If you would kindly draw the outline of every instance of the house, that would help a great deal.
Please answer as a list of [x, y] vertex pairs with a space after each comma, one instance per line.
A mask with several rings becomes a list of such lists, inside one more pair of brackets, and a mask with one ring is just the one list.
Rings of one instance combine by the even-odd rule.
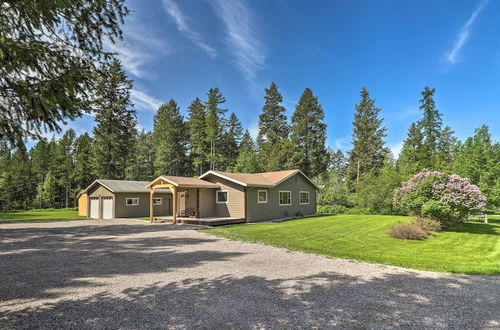
[[316, 213], [316, 193], [317, 187], [301, 170], [286, 170], [288, 171], [268, 172], [251, 174], [245, 173], [231, 173], [219, 171], [209, 171], [197, 178], [173, 176], [160, 176], [151, 182], [112, 180], [96, 180], [78, 195], [79, 212], [82, 211], [81, 215], [104, 219], [126, 217], [170, 218], [175, 222], [197, 223], [214, 224], [248, 222], [291, 217], [298, 215], [311, 215]]
[[[301, 214], [306, 215], [316, 214], [316, 194], [317, 186], [303, 173], [299, 170], [286, 170], [288, 171], [268, 172], [251, 174], [245, 173], [232, 173], [217, 171], [208, 171], [197, 179], [171, 176], [160, 176], [147, 186], [151, 191], [153, 197], [156, 189], [170, 189], [173, 194], [173, 203], [172, 216], [175, 223], [177, 216], [186, 215], [185, 209], [195, 210], [194, 215], [200, 218], [229, 218], [249, 222], [290, 217]], [[152, 217], [157, 216], [153, 209]]]
[[[77, 195], [79, 215], [99, 219], [106, 219], [132, 217], [145, 217], [149, 216], [150, 208], [150, 191], [145, 187], [150, 183], [146, 181], [106, 180], [99, 179], [95, 181]], [[172, 214], [172, 195], [170, 191], [164, 189], [157, 192], [153, 201], [154, 213], [160, 216], [167, 216]]]

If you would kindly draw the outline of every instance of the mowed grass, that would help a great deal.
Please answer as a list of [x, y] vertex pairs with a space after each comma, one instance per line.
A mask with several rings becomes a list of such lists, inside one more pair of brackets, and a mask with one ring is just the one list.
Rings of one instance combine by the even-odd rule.
[[437, 232], [434, 237], [419, 241], [398, 240], [386, 234], [393, 223], [411, 221], [409, 217], [399, 216], [365, 215], [336, 215], [298, 219], [277, 223], [268, 223], [237, 225], [201, 230], [207, 233], [236, 240], [261, 243], [273, 246], [334, 257], [359, 260], [375, 263], [393, 265], [416, 269], [444, 272], [470, 274], [493, 275], [500, 275], [500, 216], [490, 217], [488, 224], [473, 221], [465, 224], [456, 230]]
[[81, 219], [87, 219], [83, 216], [79, 216], [77, 208], [67, 208], [65, 209], [44, 209], [22, 210], [8, 211], [4, 212], [0, 212], [0, 220], [6, 220], [18, 222], [19, 221], [33, 221], [56, 220]]

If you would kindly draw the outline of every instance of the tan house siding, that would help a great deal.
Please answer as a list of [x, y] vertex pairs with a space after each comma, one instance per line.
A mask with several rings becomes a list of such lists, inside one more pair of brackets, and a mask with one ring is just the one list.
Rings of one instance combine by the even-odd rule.
[[88, 216], [88, 196], [85, 192], [85, 194], [80, 195], [78, 199], [78, 215], [81, 216]]
[[88, 193], [88, 196], [91, 197], [112, 197], [115, 195], [107, 189], [102, 186], [98, 184], [97, 184], [93, 187], [92, 187]]
[[[150, 193], [116, 193], [114, 202], [115, 212], [115, 218], [140, 217], [145, 217], [149, 216], [149, 209], [150, 205], [149, 203]], [[171, 194], [161, 193], [156, 193], [155, 197], [162, 197], [162, 205], [154, 205], [154, 216], [162, 216], [171, 215], [172, 205]], [[133, 206], [126, 206], [126, 198], [139, 198], [139, 205]]]
[[[276, 186], [268, 189], [251, 187], [247, 188], [247, 221], [256, 221], [281, 218], [294, 216], [298, 211], [304, 215], [316, 214], [316, 190], [313, 184], [312, 184], [299, 173], [298, 173]], [[279, 191], [291, 191], [291, 205], [287, 206], [279, 206]], [[268, 190], [268, 203], [257, 203], [257, 190]], [[299, 191], [308, 191], [310, 199], [309, 204], [299, 204]]]
[[199, 193], [200, 203], [199, 207], [200, 217], [214, 217], [215, 215], [215, 189], [210, 189], [206, 188], [204, 189], [200, 189]]
[[[222, 217], [245, 218], [245, 191], [244, 187], [240, 185], [214, 175], [209, 175], [203, 179], [210, 182], [217, 183], [222, 188], [218, 189], [211, 189], [214, 190], [215, 217]], [[216, 203], [216, 196], [215, 198], [216, 191], [224, 190], [228, 191], [228, 203]]]

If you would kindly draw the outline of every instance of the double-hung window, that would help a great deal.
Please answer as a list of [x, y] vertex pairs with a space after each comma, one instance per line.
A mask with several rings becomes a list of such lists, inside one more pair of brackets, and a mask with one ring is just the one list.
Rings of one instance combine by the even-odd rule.
[[299, 200], [300, 204], [309, 204], [310, 202], [310, 196], [308, 191], [300, 191], [299, 194]]
[[153, 205], [162, 205], [162, 198], [160, 197], [154, 197], [153, 200]]
[[282, 206], [291, 205], [291, 192], [289, 191], [279, 191], [279, 205]]
[[267, 203], [268, 201], [268, 194], [267, 190], [258, 190], [257, 193], [257, 202], [260, 203]]

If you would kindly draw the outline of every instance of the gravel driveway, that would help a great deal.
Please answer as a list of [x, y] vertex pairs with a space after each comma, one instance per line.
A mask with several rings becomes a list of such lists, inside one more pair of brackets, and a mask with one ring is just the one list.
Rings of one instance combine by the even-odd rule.
[[287, 251], [282, 249], [221, 239], [195, 231], [193, 227], [157, 224], [132, 220], [84, 220], [76, 221], [0, 224], [0, 328], [166, 328], [322, 328], [329, 327], [352, 328], [500, 328], [500, 278], [491, 277], [447, 275], [343, 260]]

